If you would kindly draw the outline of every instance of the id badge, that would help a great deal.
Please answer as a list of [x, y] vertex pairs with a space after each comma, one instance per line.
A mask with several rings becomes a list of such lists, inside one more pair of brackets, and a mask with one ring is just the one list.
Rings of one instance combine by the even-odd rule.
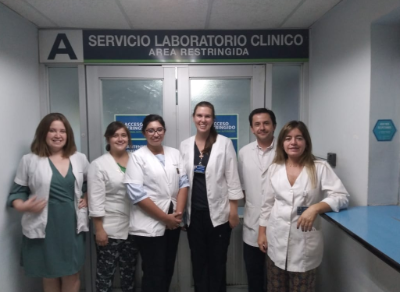
[[297, 210], [297, 215], [302, 215], [303, 213], [308, 207], [304, 206], [300, 207], [298, 207]]
[[205, 166], [201, 165], [196, 165], [194, 169], [194, 173], [199, 173], [204, 174], [205, 172]]

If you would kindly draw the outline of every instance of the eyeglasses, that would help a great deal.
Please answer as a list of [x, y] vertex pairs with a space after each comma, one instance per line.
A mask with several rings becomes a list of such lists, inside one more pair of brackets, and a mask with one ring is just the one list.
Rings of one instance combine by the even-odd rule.
[[156, 135], [154, 134], [157, 133], [159, 135], [163, 134], [165, 129], [161, 127], [160, 128], [154, 129], [147, 129], [145, 130], [148, 134], [152, 135]]

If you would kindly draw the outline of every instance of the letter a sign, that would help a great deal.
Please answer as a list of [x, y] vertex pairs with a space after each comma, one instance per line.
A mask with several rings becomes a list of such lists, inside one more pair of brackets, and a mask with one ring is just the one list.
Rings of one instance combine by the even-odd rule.
[[80, 30], [50, 31], [52, 30], [40, 30], [39, 33], [39, 39], [40, 61], [42, 63], [83, 63], [83, 50], [82, 31]]

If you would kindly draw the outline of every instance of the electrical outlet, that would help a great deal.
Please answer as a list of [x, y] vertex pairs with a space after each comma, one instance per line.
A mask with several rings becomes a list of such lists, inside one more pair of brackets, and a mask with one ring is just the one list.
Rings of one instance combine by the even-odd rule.
[[333, 167], [337, 166], [336, 165], [336, 153], [327, 153], [327, 162]]

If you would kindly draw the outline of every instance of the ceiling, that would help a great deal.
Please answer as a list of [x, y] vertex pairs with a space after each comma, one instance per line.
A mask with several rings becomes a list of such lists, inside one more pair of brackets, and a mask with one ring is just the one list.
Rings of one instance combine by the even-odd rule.
[[129, 29], [133, 30], [150, 29], [201, 29], [268, 29], [291, 28], [308, 28], [342, 0], [0, 0], [5, 5], [33, 23], [40, 28], [120, 29]]

